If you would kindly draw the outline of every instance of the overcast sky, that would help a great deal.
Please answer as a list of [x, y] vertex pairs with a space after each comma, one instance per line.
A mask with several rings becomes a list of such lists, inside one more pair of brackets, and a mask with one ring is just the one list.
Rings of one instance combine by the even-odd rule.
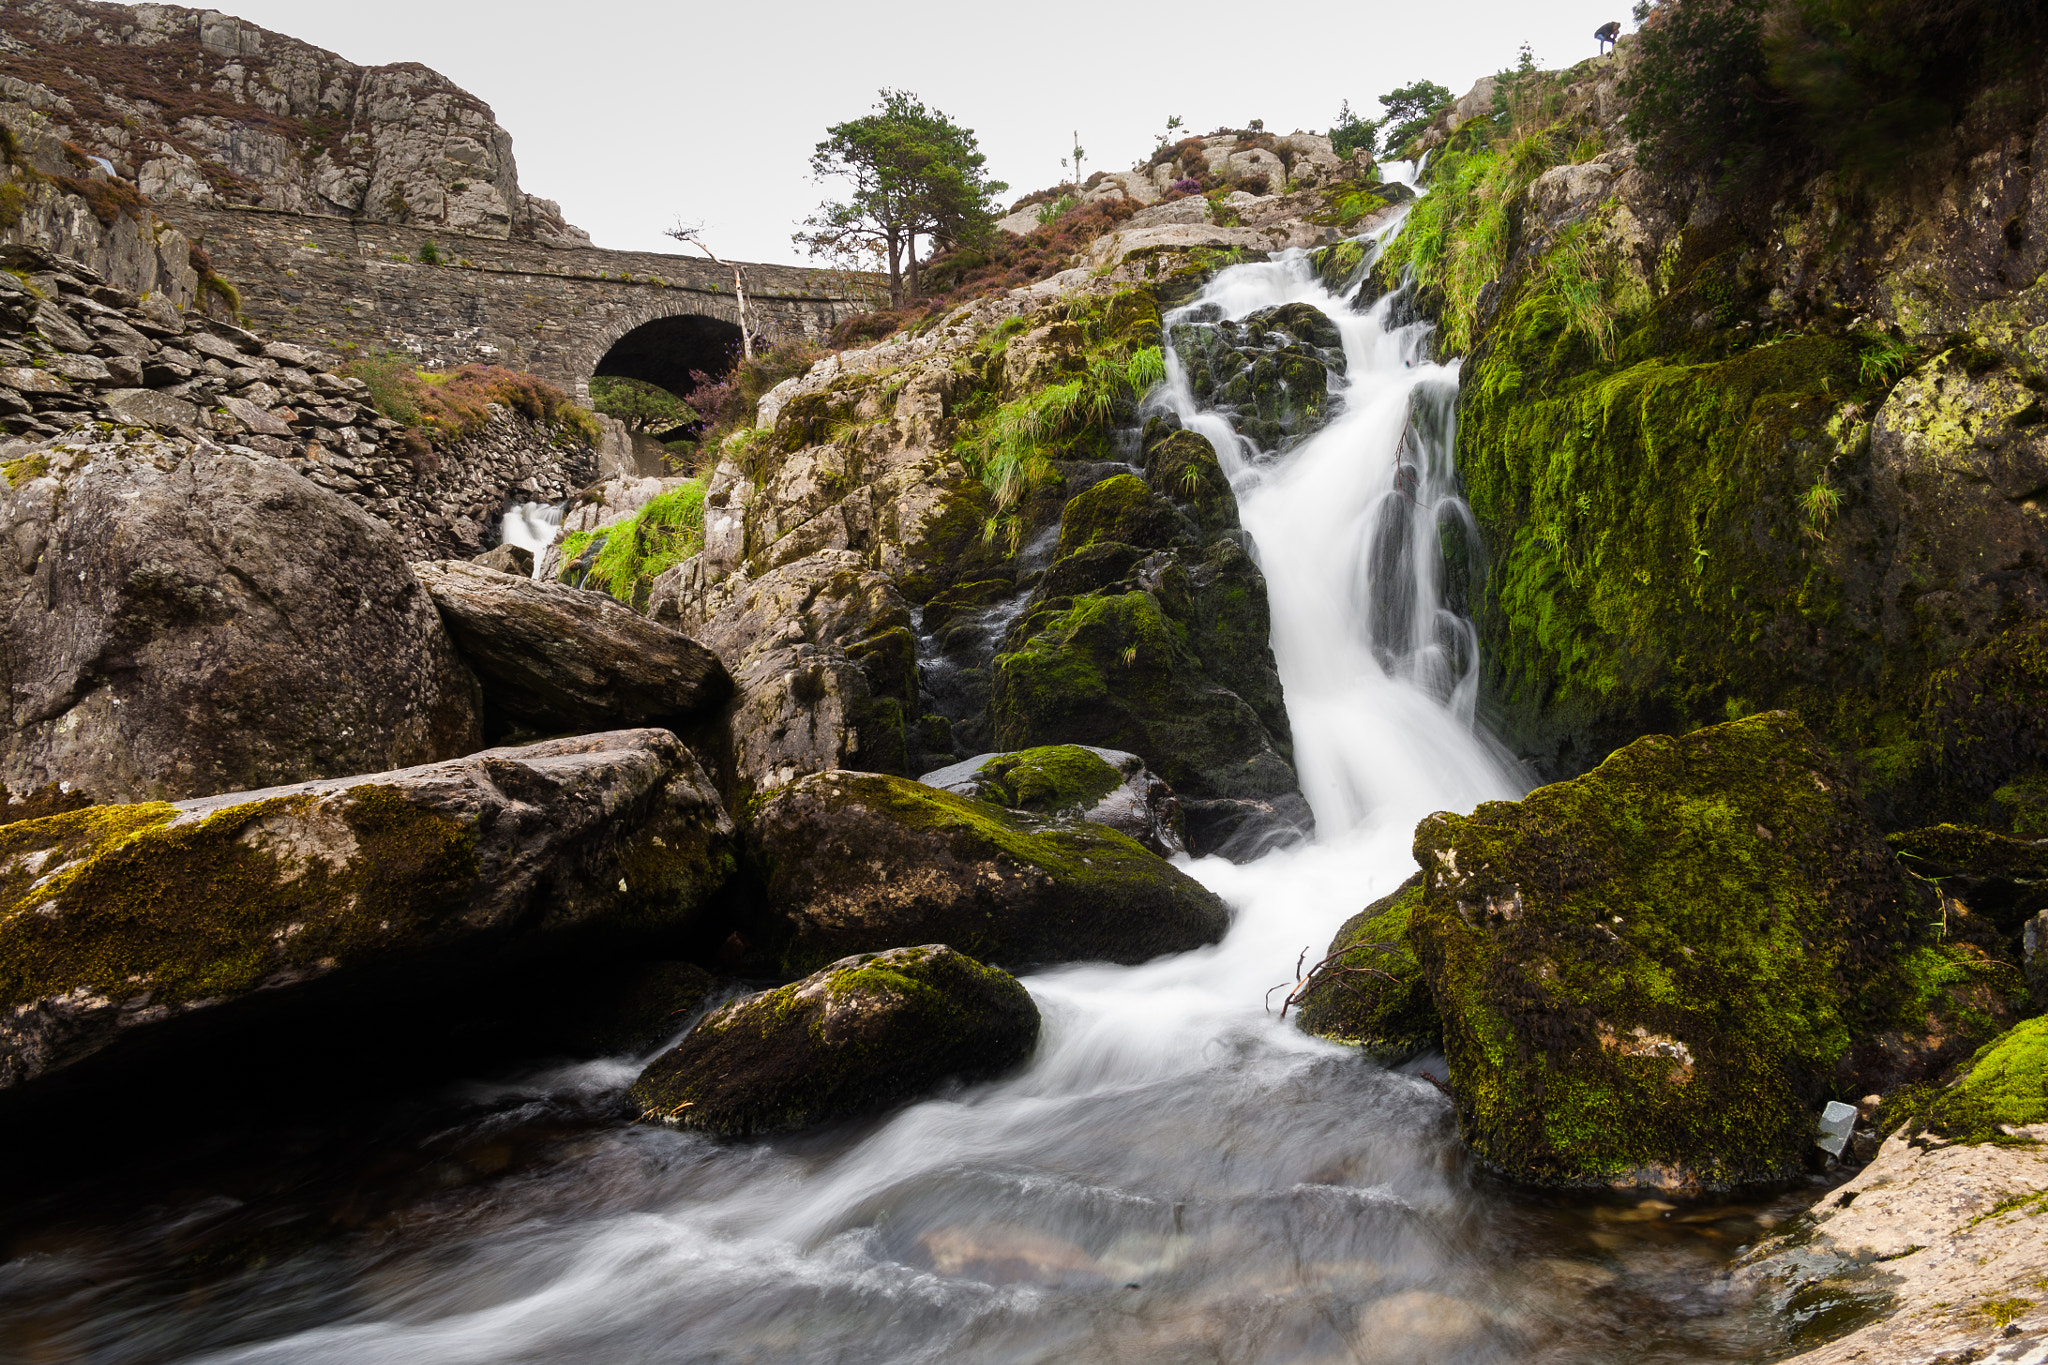
[[1525, 40], [1545, 67], [1563, 67], [1595, 53], [1594, 29], [1611, 18], [1633, 27], [1620, 0], [1307, 1], [1284, 6], [1188, 0], [1178, 4], [1072, 0], [872, 6], [814, 0], [727, 4], [410, 0], [240, 0], [224, 10], [370, 65], [412, 60], [435, 68], [490, 104], [513, 138], [524, 189], [561, 203], [566, 215], [606, 248], [674, 250], [660, 230], [678, 219], [703, 222], [707, 241], [721, 254], [760, 261], [801, 261], [789, 234], [827, 191], [809, 178], [808, 156], [827, 125], [866, 112], [882, 86], [906, 88], [976, 132], [996, 177], [1011, 183], [1009, 198], [1060, 180], [1059, 162], [1077, 131], [1090, 170], [1126, 168], [1148, 153], [1170, 113], [1198, 133], [1262, 118], [1268, 131], [1327, 130], [1342, 100], [1377, 117], [1377, 95], [1421, 77], [1463, 92], [1480, 76], [1511, 64]]

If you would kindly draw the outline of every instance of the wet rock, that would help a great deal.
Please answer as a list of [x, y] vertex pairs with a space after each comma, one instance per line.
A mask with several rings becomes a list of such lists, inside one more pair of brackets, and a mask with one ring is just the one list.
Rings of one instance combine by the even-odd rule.
[[923, 775], [923, 784], [1042, 817], [1086, 820], [1118, 830], [1165, 858], [1186, 852], [1179, 803], [1168, 786], [1147, 771], [1141, 758], [1132, 753], [1062, 744], [1009, 754], [985, 754]]
[[[1271, 652], [1264, 579], [1237, 539], [1223, 532], [1202, 540], [1192, 520], [1133, 475], [1104, 480], [1070, 500], [1063, 511], [1059, 552], [995, 661], [990, 713], [997, 742], [1014, 749], [1073, 742], [1136, 753], [1182, 798], [1191, 851], [1244, 859], [1301, 836], [1313, 823], [1293, 772], [1284, 704]], [[1179, 433], [1159, 466], [1195, 469], [1205, 486], [1208, 476]]]
[[1824, 1195], [1796, 1230], [1764, 1242], [1739, 1260], [1734, 1280], [1783, 1317], [1797, 1339], [1803, 1325], [1825, 1312], [1826, 1343], [1792, 1358], [1790, 1365], [1844, 1365], [1853, 1361], [2021, 1360], [2039, 1357], [2048, 1338], [2037, 1287], [2048, 1277], [2048, 1242], [2040, 1234], [2040, 1214], [2048, 1205], [2048, 1168], [2037, 1152], [2048, 1131], [2048, 1019], [2024, 1022], [1981, 1051], [1965, 1078], [1947, 1093], [1950, 1118], [1975, 1109], [1977, 1119], [1945, 1137], [1942, 1124], [1903, 1124], [1888, 1136], [1869, 1165], [1841, 1188]]
[[61, 780], [104, 801], [179, 798], [407, 766], [469, 752], [482, 744], [476, 689], [390, 527], [275, 462], [141, 435], [93, 442], [61, 441], [16, 456], [0, 499], [0, 527], [13, 551], [0, 562], [0, 614], [11, 699], [0, 777], [17, 789]]
[[1297, 1024], [1305, 1032], [1356, 1046], [1380, 1060], [1395, 1064], [1440, 1044], [1442, 1027], [1428, 983], [1408, 937], [1411, 918], [1423, 899], [1420, 873], [1340, 926], [1326, 953], [1293, 997]]
[[923, 1095], [949, 1079], [972, 1081], [995, 1077], [1024, 1063], [1038, 1039], [1039, 1014], [1028, 993], [1014, 978], [939, 943], [843, 957], [793, 985], [732, 1002], [711, 1014], [677, 1046], [650, 1065], [630, 1091], [646, 1118], [729, 1137], [749, 1137], [797, 1129], [881, 1109]]
[[845, 954], [911, 941], [938, 941], [1007, 967], [1080, 959], [1133, 963], [1215, 942], [1228, 926], [1228, 911], [1219, 898], [1164, 860], [1112, 829], [1084, 823], [1061, 824], [887, 775], [832, 771], [799, 779], [761, 804], [748, 835], [767, 879], [769, 909], [780, 925], [782, 970], [793, 975]]
[[1821, 1100], [1886, 1090], [1933, 1075], [2011, 1021], [2018, 973], [1972, 946], [1945, 939], [1935, 893], [1909, 883], [1831, 756], [1788, 713], [1768, 713], [1674, 739], [1652, 735], [1616, 753], [1591, 774], [1463, 815], [1435, 814], [1418, 825], [1414, 849], [1426, 880], [1408, 932], [1439, 1012], [1465, 1139], [1480, 1160], [1519, 1179], [1553, 1184], [1714, 1188], [1782, 1177], [1803, 1165]]
[[1171, 330], [1193, 391], [1203, 405], [1231, 411], [1237, 430], [1265, 450], [1279, 450], [1322, 426], [1329, 416], [1328, 376], [1346, 371], [1341, 335], [1328, 315], [1307, 303], [1292, 303], [1258, 311], [1241, 320], [1195, 319], [1178, 323]]
[[15, 1086], [76, 1063], [110, 1044], [199, 1011], [227, 1012], [328, 977], [378, 981], [380, 970], [450, 952], [465, 958], [572, 929], [690, 941], [716, 935], [710, 913], [736, 866], [735, 829], [694, 757], [666, 730], [630, 730], [482, 752], [453, 762], [175, 803], [100, 806], [6, 826], [0, 833], [0, 1088]]
[[517, 727], [542, 733], [652, 725], [678, 726], [712, 713], [731, 696], [731, 682], [716, 655], [675, 629], [646, 619], [607, 595], [538, 581], [473, 563], [445, 561], [413, 566], [463, 655], [482, 681], [487, 727], [497, 734]]

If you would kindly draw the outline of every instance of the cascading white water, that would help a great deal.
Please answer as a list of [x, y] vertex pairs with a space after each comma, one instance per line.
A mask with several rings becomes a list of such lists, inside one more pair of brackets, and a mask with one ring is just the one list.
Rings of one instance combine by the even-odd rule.
[[537, 579], [541, 576], [545, 553], [558, 535], [568, 503], [554, 503], [516, 502], [507, 507], [501, 522], [500, 542], [528, 550], [533, 556], [534, 564], [532, 576]]
[[[1270, 1013], [1268, 989], [1291, 984], [1299, 955], [1316, 956], [1339, 923], [1408, 875], [1411, 828], [1423, 813], [1517, 794], [1517, 777], [1473, 727], [1475, 651], [1469, 625], [1446, 607], [1443, 534], [1468, 535], [1452, 467], [1448, 404], [1456, 369], [1428, 362], [1424, 327], [1390, 328], [1386, 302], [1361, 315], [1324, 290], [1298, 255], [1224, 272], [1198, 300], [1231, 317], [1298, 300], [1337, 320], [1347, 362], [1334, 421], [1278, 456], [1247, 449], [1223, 417], [1197, 408], [1176, 360], [1162, 401], [1215, 443], [1234, 483], [1271, 599], [1274, 643], [1317, 840], [1241, 867], [1209, 859], [1187, 865], [1235, 906], [1225, 942], [1137, 967], [1069, 966], [1026, 978], [1045, 1020], [1039, 1053], [1019, 1076], [934, 1098], [859, 1128], [739, 1146], [632, 1124], [582, 1132], [500, 1182], [418, 1208], [391, 1226], [270, 1274], [238, 1323], [168, 1332], [157, 1310], [137, 1311], [133, 1348], [94, 1355], [109, 1360], [164, 1359], [167, 1336], [187, 1359], [282, 1362], [1135, 1362], [1644, 1360], [1653, 1353], [1592, 1294], [1622, 1273], [1572, 1256], [1507, 1203], [1475, 1193], [1461, 1172], [1450, 1108], [1431, 1084], [1304, 1036]], [[637, 1070], [627, 1058], [531, 1077], [513, 1089], [537, 1115], [575, 1092], [615, 1093]], [[480, 1132], [517, 1122], [502, 1090]]]

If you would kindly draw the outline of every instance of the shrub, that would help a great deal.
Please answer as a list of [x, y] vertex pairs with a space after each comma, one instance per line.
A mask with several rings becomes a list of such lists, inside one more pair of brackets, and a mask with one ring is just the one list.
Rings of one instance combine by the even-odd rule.
[[418, 262], [429, 265], [440, 265], [443, 261], [441, 250], [433, 240], [427, 239], [420, 244], [417, 253]]

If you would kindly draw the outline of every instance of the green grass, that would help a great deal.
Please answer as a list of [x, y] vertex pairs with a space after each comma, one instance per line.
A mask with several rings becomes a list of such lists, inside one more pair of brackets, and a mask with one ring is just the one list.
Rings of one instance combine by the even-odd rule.
[[605, 539], [592, 567], [591, 575], [609, 594], [631, 604], [639, 585], [694, 556], [703, 546], [703, 504], [707, 483], [699, 478], [651, 500], [626, 521], [565, 537], [561, 547], [564, 566], [574, 562], [600, 535]]

